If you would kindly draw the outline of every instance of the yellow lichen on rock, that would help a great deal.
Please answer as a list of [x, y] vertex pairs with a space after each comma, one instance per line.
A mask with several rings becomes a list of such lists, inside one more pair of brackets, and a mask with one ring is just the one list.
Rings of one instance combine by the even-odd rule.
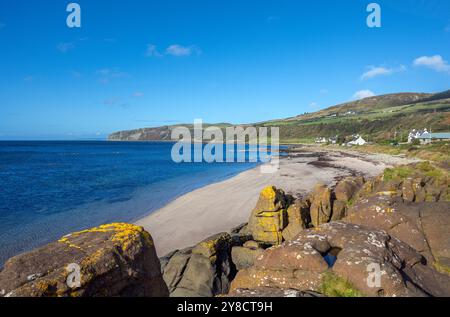
[[272, 186], [267, 186], [262, 190], [260, 195], [264, 198], [268, 200], [274, 200], [276, 196], [276, 189]]
[[286, 212], [287, 206], [286, 197], [283, 191], [278, 189], [273, 186], [268, 186], [261, 191], [259, 199], [250, 217], [248, 227], [255, 241], [257, 241], [273, 245], [279, 245], [283, 240], [282, 231], [286, 226]]
[[227, 233], [220, 233], [208, 238], [201, 242], [193, 248], [192, 253], [195, 254], [200, 254], [206, 257], [211, 259], [211, 261], [215, 261], [216, 255], [219, 249], [230, 244], [231, 242], [231, 236]]
[[124, 250], [128, 249], [128, 247], [142, 237], [144, 237], [145, 243], [149, 246], [153, 246], [153, 242], [151, 237], [149, 233], [145, 231], [142, 227], [131, 224], [125, 223], [112, 223], [110, 224], [106, 224], [93, 228], [84, 230], [67, 235], [60, 239], [58, 242], [67, 244], [68, 246], [73, 248], [77, 248], [81, 250], [82, 248], [74, 243], [72, 239], [82, 235], [92, 233], [112, 233], [111, 241], [113, 241], [116, 245], [121, 247]]
[[82, 250], [82, 248], [70, 242], [69, 238], [66, 236], [62, 238], [57, 242], [64, 243], [70, 248], [75, 248], [81, 250]]

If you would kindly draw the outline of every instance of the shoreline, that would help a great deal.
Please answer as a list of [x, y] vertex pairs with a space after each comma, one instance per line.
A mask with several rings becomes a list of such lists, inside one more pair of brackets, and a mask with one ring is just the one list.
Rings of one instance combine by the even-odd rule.
[[247, 222], [248, 218], [258, 199], [260, 191], [267, 186], [272, 185], [282, 189], [288, 194], [298, 197], [308, 194], [318, 182], [327, 185], [333, 185], [341, 178], [352, 175], [362, 175], [366, 177], [373, 177], [379, 174], [387, 167], [414, 162], [414, 160], [381, 154], [363, 154], [350, 151], [330, 151], [317, 148], [305, 147], [290, 147], [286, 156], [280, 158], [280, 169], [274, 174], [262, 174], [259, 169], [261, 165], [249, 170], [244, 171], [228, 179], [210, 184], [182, 195], [152, 213], [137, 220], [135, 224], [144, 227], [153, 236], [159, 258], [173, 251], [189, 247], [210, 236], [220, 232], [229, 232], [232, 228]]

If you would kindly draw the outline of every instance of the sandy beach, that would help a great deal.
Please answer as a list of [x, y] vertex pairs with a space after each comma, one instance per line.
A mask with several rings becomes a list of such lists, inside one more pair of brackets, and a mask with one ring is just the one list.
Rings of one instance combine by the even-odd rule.
[[156, 245], [158, 256], [162, 256], [172, 251], [191, 246], [213, 234], [226, 231], [248, 221], [249, 216], [258, 199], [259, 193], [265, 186], [273, 185], [297, 197], [308, 193], [318, 183], [331, 185], [341, 178], [346, 176], [359, 174], [368, 177], [372, 177], [381, 173], [386, 167], [413, 162], [413, 160], [381, 154], [363, 154], [347, 150], [332, 150], [315, 147], [304, 147], [294, 149], [285, 157], [281, 157], [279, 170], [272, 174], [262, 174], [259, 167], [246, 171], [230, 179], [203, 187], [182, 196], [150, 215], [139, 220], [136, 224], [142, 226], [151, 233]]

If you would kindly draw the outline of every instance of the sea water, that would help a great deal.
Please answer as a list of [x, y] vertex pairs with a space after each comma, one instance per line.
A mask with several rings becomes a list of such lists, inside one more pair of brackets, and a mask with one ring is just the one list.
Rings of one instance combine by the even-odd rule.
[[56, 240], [68, 233], [111, 222], [132, 222], [160, 208], [181, 195], [203, 186], [229, 178], [241, 172], [255, 167], [258, 163], [174, 163], [171, 158], [172, 142], [115, 142], [97, 141], [75, 142], [9, 141], [0, 143], [0, 267], [10, 257]]

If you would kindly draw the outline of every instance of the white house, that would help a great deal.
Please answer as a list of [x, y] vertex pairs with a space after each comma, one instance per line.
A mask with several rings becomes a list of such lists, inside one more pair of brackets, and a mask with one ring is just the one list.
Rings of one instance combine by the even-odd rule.
[[332, 144], [336, 144], [338, 139], [338, 136], [333, 136], [335, 137], [330, 137], [328, 140], [329, 143]]
[[412, 143], [415, 139], [420, 139], [420, 138], [423, 134], [428, 133], [427, 129], [426, 128], [422, 130], [418, 130], [414, 129], [409, 133], [408, 138], [408, 143]]
[[346, 146], [358, 146], [365, 145], [367, 142], [359, 135], [355, 135], [354, 137], [353, 135], [353, 140], [349, 142], [347, 142]]
[[419, 139], [421, 144], [428, 144], [433, 142], [431, 141], [450, 141], [450, 132], [434, 133], [433, 133], [425, 132], [427, 133], [423, 133], [418, 139]]
[[315, 143], [320, 144], [327, 144], [325, 143], [336, 144], [337, 142], [338, 135], [334, 137], [327, 138], [323, 137], [318, 137], [315, 139]]

